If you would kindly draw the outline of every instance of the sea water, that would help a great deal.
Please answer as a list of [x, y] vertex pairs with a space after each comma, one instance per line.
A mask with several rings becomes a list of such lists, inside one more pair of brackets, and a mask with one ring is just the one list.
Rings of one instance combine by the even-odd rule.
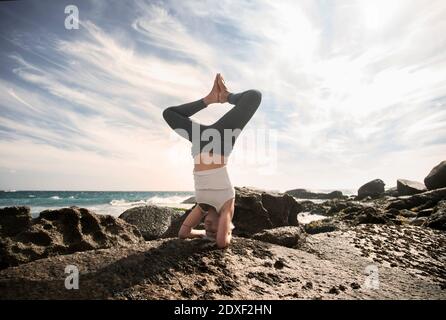
[[190, 208], [193, 204], [182, 204], [182, 202], [193, 195], [193, 192], [181, 191], [145, 191], [147, 192], [139, 191], [18, 191], [11, 190], [7, 191], [0, 191], [0, 207], [15, 206], [29, 206], [33, 217], [37, 217], [40, 212], [46, 209], [55, 209], [64, 207], [75, 206], [87, 208], [99, 214], [109, 214], [114, 216], [118, 216], [127, 209], [137, 206], [148, 205], [152, 204], [156, 205], [183, 208]]

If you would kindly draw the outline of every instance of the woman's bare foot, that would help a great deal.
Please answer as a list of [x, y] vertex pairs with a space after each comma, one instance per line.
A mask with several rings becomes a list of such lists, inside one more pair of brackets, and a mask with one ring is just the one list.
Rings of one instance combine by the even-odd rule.
[[228, 96], [230, 92], [229, 91], [225, 84], [224, 78], [222, 77], [220, 73], [218, 73], [217, 76], [218, 83], [219, 89], [218, 100], [220, 103], [224, 103], [228, 101]]
[[214, 83], [211, 91], [207, 96], [203, 98], [205, 104], [208, 105], [210, 104], [219, 102], [219, 93], [218, 76], [220, 74], [217, 74], [214, 80]]

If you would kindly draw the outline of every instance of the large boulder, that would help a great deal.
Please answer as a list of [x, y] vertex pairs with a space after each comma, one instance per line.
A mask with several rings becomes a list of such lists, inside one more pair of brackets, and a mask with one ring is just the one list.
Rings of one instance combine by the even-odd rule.
[[148, 205], [144, 206], [140, 206], [131, 208], [122, 213], [119, 218], [137, 227], [143, 236], [145, 240], [152, 240], [164, 237], [172, 222], [180, 217], [183, 212], [172, 208], [156, 206], [157, 205]]
[[397, 185], [398, 195], [403, 195], [401, 196], [407, 195], [411, 195], [421, 193], [427, 191], [425, 186], [423, 183], [404, 179], [398, 179], [397, 181]]
[[368, 196], [372, 197], [376, 197], [381, 195], [384, 194], [385, 190], [384, 188], [385, 184], [381, 179], [375, 179], [361, 186], [358, 190], [358, 198], [360, 199], [364, 198]]
[[302, 199], [333, 199], [346, 198], [341, 191], [333, 191], [329, 193], [322, 193], [312, 192], [305, 189], [292, 189], [294, 190], [289, 190], [285, 192], [285, 193], [297, 198]]
[[141, 242], [143, 238], [137, 228], [123, 221], [108, 215], [97, 215], [89, 209], [73, 207], [54, 210], [46, 210], [41, 212], [38, 218], [32, 220], [29, 207], [9, 207], [0, 209], [0, 269], [15, 266], [35, 260], [57, 255], [70, 254], [76, 252], [110, 247], [118, 245], [124, 246]]
[[424, 183], [429, 190], [437, 189], [446, 187], [446, 160], [440, 163], [431, 170], [429, 174], [425, 177], [424, 182]]
[[245, 188], [240, 188], [236, 187], [235, 211], [233, 221], [235, 228], [233, 232], [238, 235], [249, 236], [255, 233], [268, 229], [285, 226], [298, 226], [297, 214], [303, 210], [299, 203], [291, 196], [287, 194], [262, 191]]

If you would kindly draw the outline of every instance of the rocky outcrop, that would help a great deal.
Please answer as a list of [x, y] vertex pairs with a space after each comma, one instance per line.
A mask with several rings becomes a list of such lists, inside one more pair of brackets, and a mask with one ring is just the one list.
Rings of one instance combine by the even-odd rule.
[[370, 197], [374, 197], [381, 196], [384, 192], [385, 183], [380, 179], [375, 179], [361, 186], [358, 190], [358, 199], [361, 199], [370, 196]]
[[346, 198], [341, 191], [333, 191], [329, 193], [318, 193], [309, 191], [305, 189], [292, 189], [294, 190], [289, 190], [285, 192], [285, 193], [297, 198], [302, 199], [339, 199]]
[[429, 190], [431, 190], [441, 188], [445, 188], [446, 186], [446, 160], [444, 161], [443, 161], [432, 169], [428, 175], [424, 180], [424, 183]]
[[183, 212], [171, 208], [152, 205], [147, 205], [145, 206], [134, 207], [127, 210], [120, 215], [119, 218], [137, 227], [143, 236], [145, 240], [152, 240], [164, 237], [166, 237], [166, 233], [173, 222], [181, 216]]
[[75, 253], [74, 252], [134, 244], [143, 241], [142, 237], [137, 228], [123, 221], [108, 215], [97, 215], [84, 208], [73, 207], [56, 210], [46, 210], [41, 212], [38, 218], [32, 219], [29, 207], [7, 207], [0, 210], [0, 268], [5, 268], [52, 256]]
[[421, 193], [427, 191], [427, 190], [424, 184], [420, 182], [413, 181], [404, 179], [398, 179], [397, 182], [397, 187], [398, 195], [411, 195]]
[[[444, 233], [431, 229], [408, 226], [361, 225], [345, 231], [337, 231], [308, 236], [300, 249], [289, 248], [256, 240], [235, 237], [231, 246], [223, 250], [217, 248], [215, 243], [202, 239], [185, 240], [175, 239], [164, 239], [135, 244], [130, 247], [115, 247], [103, 250], [80, 252], [69, 255], [48, 258], [0, 271], [0, 299], [7, 299], [211, 299], [420, 299], [446, 299], [444, 264], [446, 253]], [[80, 272], [78, 290], [67, 290], [64, 285], [67, 275], [64, 268], [68, 265], [76, 265]]]

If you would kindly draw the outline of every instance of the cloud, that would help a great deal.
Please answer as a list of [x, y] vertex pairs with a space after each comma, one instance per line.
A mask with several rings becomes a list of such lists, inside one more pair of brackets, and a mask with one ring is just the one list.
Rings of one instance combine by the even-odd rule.
[[[267, 179], [246, 161], [233, 164], [234, 183], [282, 190], [298, 187], [325, 188], [355, 188], [369, 178], [380, 177], [392, 184], [400, 177], [419, 179], [437, 162], [443, 160], [446, 141], [446, 81], [446, 39], [440, 35], [446, 33], [446, 6], [443, 1], [320, 1], [136, 1], [126, 4], [111, 1], [106, 7], [99, 1], [78, 1], [82, 9], [87, 2], [92, 11], [81, 10], [81, 27], [74, 32], [44, 25], [34, 29], [24, 21], [45, 20], [42, 16], [28, 16], [15, 26], [9, 25], [1, 41], [7, 41], [0, 54], [4, 72], [0, 80], [0, 121], [1, 167], [27, 173], [21, 186], [42, 184], [33, 180], [45, 173], [53, 177], [53, 184], [63, 188], [161, 189], [191, 190], [191, 161], [187, 142], [175, 138], [160, 116], [163, 108], [203, 97], [211, 88], [214, 74], [221, 71], [233, 92], [256, 88], [263, 92], [262, 106], [247, 128], [267, 128], [278, 134], [277, 173]], [[209, 124], [229, 110], [229, 105], [209, 107], [193, 117], [198, 121]], [[48, 6], [46, 20], [60, 13]], [[0, 187], [19, 189], [11, 179]], [[67, 182], [67, 174], [78, 177]]]

